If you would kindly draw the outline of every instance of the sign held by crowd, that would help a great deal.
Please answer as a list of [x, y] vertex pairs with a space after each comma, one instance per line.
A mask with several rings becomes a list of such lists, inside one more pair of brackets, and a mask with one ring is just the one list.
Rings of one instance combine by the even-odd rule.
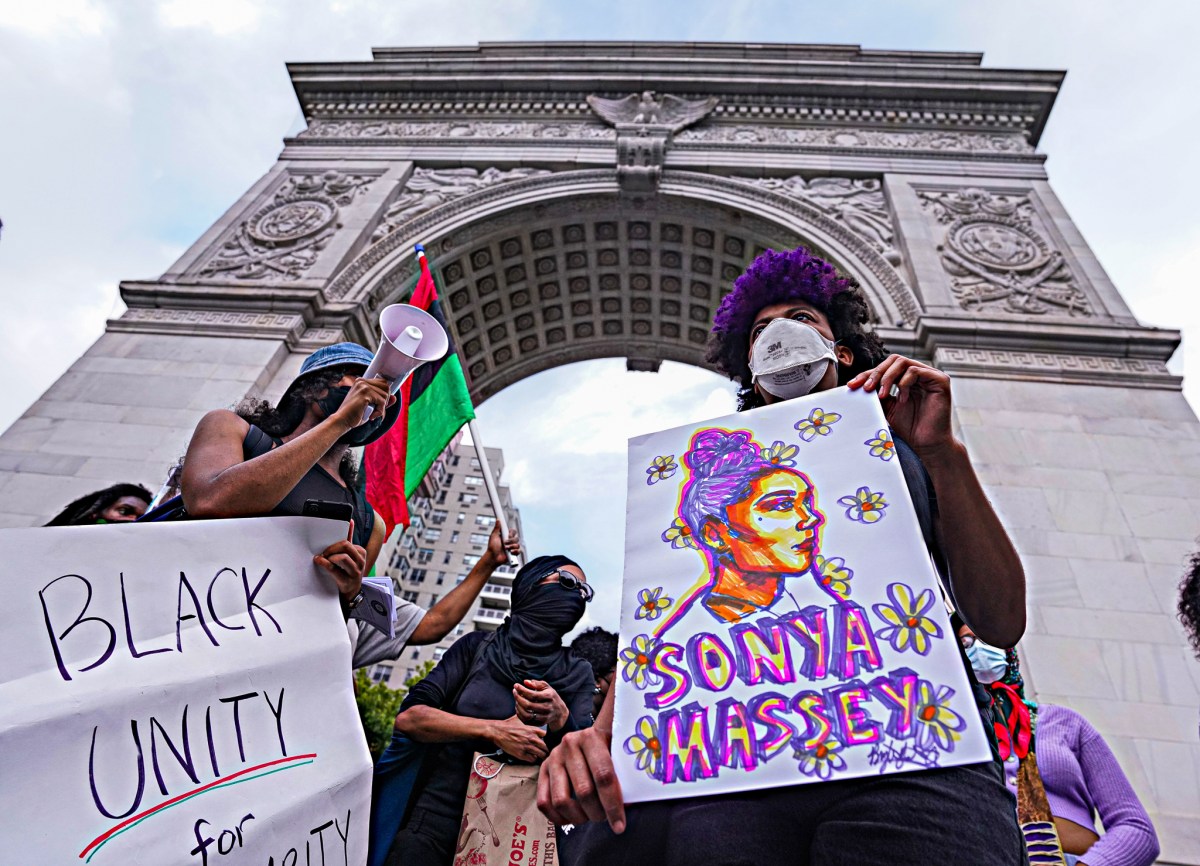
[[169, 522], [155, 525], [3, 530], [0, 535], [8, 602], [0, 614], [0, 765], [5, 768], [0, 794], [0, 838], [16, 862], [210, 864], [228, 862], [347, 864], [364, 860], [371, 770], [348, 675], [350, 647], [334, 589], [312, 557], [345, 534], [345, 523], [306, 517]]

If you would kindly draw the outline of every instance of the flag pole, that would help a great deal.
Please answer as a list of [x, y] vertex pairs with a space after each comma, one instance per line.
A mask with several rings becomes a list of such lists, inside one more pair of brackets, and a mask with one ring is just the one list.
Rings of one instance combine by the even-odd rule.
[[[482, 442], [473, 417], [467, 423], [475, 450], [482, 472], [487, 493], [497, 519], [499, 523], [503, 541], [507, 542], [509, 534], [509, 529], [498, 491], [487, 457], [485, 448]], [[509, 564], [516, 568], [520, 566], [519, 558], [509, 553]]]
[[[486, 490], [501, 531], [503, 541], [508, 542], [509, 527], [486, 453], [473, 417], [466, 422], [482, 472]], [[414, 248], [418, 263], [423, 270], [429, 266], [424, 244], [417, 243]], [[519, 557], [509, 554], [509, 565], [520, 566]], [[451, 325], [447, 321], [447, 331], [450, 332]]]

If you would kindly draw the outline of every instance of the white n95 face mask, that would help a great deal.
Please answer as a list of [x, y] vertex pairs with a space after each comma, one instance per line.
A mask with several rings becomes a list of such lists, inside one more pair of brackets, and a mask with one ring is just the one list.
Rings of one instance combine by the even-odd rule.
[[751, 350], [749, 365], [755, 382], [772, 395], [785, 400], [809, 394], [825, 374], [830, 364], [836, 364], [835, 343], [827, 340], [813, 327], [794, 320], [781, 318], [771, 321], [759, 335]]

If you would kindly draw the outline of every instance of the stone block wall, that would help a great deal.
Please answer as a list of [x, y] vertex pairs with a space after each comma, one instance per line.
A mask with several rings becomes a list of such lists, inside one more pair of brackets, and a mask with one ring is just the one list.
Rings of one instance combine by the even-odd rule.
[[1159, 830], [1163, 863], [1200, 863], [1200, 664], [1188, 652], [1182, 628], [1175, 616], [1176, 588], [1200, 531], [1200, 423], [1180, 392], [1169, 390], [958, 377], [954, 385], [957, 424], [991, 498], [1013, 537], [1025, 565], [1029, 594], [1029, 626], [1022, 644], [1023, 669], [1037, 701], [1067, 705], [1082, 713], [1104, 735]]
[[235, 405], [250, 390], [261, 391], [289, 354], [282, 341], [225, 337], [113, 332], [106, 333], [0, 437], [0, 527], [40, 525], [73, 498], [120, 481], [141, 483], [155, 493], [172, 464], [182, 455], [195, 425], [207, 410]]

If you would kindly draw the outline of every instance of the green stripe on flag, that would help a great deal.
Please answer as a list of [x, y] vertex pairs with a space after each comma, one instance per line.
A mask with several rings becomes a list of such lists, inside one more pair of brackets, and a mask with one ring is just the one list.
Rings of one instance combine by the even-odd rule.
[[475, 417], [474, 410], [458, 356], [455, 354], [446, 359], [438, 373], [408, 409], [408, 437], [405, 473], [405, 497], [411, 496], [448, 442], [462, 426]]

